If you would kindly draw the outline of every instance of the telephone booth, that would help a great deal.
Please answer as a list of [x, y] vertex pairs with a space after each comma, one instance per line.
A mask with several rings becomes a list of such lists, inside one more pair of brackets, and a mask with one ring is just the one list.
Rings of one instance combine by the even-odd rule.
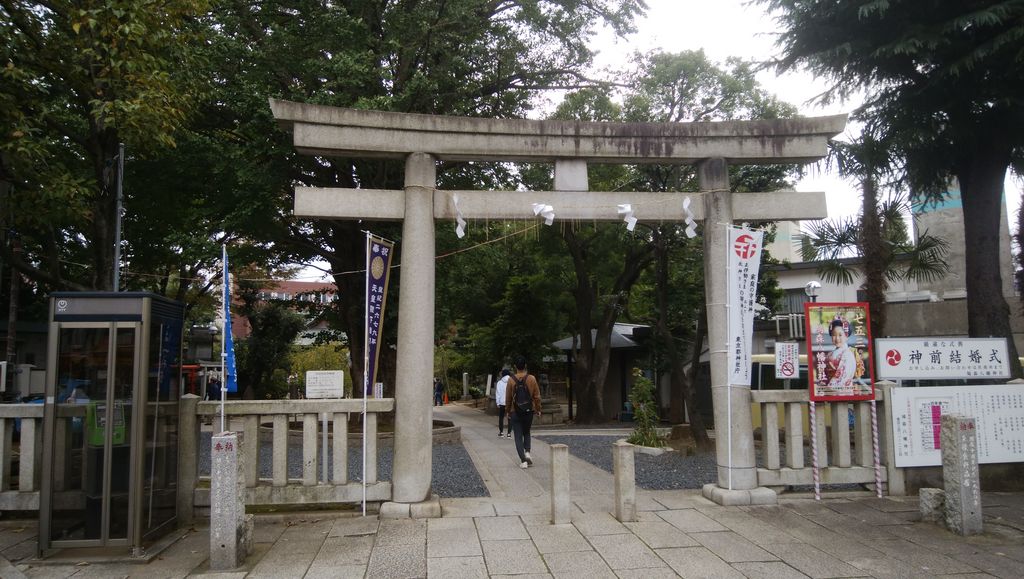
[[64, 292], [51, 294], [39, 532], [39, 547], [41, 556], [65, 548], [124, 548], [124, 555], [140, 556], [148, 545], [176, 526], [178, 415], [183, 318], [183, 305], [152, 293]]

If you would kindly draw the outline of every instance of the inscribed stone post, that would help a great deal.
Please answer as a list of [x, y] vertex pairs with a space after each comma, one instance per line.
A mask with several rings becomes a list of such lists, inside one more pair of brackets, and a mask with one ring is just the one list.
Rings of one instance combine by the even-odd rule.
[[210, 569], [218, 571], [233, 569], [242, 565], [251, 549], [253, 537], [252, 530], [252, 515], [245, 515], [245, 485], [243, 471], [243, 456], [239, 451], [239, 436], [231, 431], [213, 436], [211, 441], [212, 459], [210, 506]]
[[983, 529], [975, 418], [956, 415], [942, 415], [941, 420], [941, 450], [946, 504], [945, 517], [947, 527], [953, 532], [963, 536], [981, 533]]

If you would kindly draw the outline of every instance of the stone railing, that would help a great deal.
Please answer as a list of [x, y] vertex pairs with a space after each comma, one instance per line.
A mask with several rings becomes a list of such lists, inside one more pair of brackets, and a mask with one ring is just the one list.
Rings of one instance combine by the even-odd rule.
[[[363, 481], [348, 481], [348, 426], [349, 414], [361, 414], [363, 401], [355, 399], [291, 400], [233, 401], [225, 403], [226, 420], [241, 436], [240, 449], [243, 459], [247, 505], [281, 505], [359, 503], [363, 497]], [[219, 429], [220, 404], [216, 402], [200, 402], [198, 398], [189, 395], [182, 398], [179, 480], [179, 513], [188, 518], [194, 507], [209, 507], [209, 485], [202, 482], [198, 467], [201, 417], [212, 418], [215, 428]], [[377, 414], [393, 411], [394, 399], [373, 399], [367, 401], [366, 430], [366, 500], [374, 502], [391, 500], [391, 481], [379, 481], [377, 470]], [[301, 478], [288, 478], [289, 421], [296, 417], [302, 425], [301, 453], [302, 463]], [[318, 481], [318, 470], [321, 458], [323, 432], [320, 427], [324, 412], [329, 416], [331, 448], [329, 481]], [[260, 447], [270, 443], [271, 477], [260, 477]], [[272, 423], [269, 440], [261, 440], [260, 431], [262, 422]]]
[[[0, 409], [0, 510], [35, 510], [39, 508], [39, 491], [42, 460], [42, 428], [44, 408], [43, 404], [1, 404]], [[14, 425], [16, 419], [20, 419], [20, 438], [19, 451], [16, 455], [13, 450]], [[14, 477], [15, 466], [18, 474]]]
[[[808, 419], [809, 399], [807, 389], [795, 390], [767, 390], [751, 392], [752, 401], [761, 406], [764, 466], [757, 469], [758, 485], [774, 487], [814, 484], [811, 461], [805, 458], [805, 441], [811, 441]], [[819, 403], [816, 408], [817, 443], [820, 480], [822, 484], [873, 484], [876, 479], [875, 475], [870, 401]], [[886, 425], [883, 389], [876, 389], [876, 407], [881, 453], [881, 481], [889, 480], [886, 464], [891, 464], [885, 433]], [[780, 405], [785, 422], [785, 449], [783, 462], [780, 440]], [[853, 425], [849, 420], [849, 410], [853, 408]]]

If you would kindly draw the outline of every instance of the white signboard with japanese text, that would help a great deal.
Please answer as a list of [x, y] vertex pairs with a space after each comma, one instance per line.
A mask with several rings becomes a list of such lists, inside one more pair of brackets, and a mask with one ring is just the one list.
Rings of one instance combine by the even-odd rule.
[[1006, 341], [1002, 338], [931, 338], [896, 338], [875, 340], [877, 367], [876, 379], [885, 380], [981, 379], [1005, 379], [1010, 377], [1009, 361]]
[[307, 399], [344, 398], [344, 371], [306, 371], [306, 390], [305, 394]]
[[799, 377], [799, 343], [795, 342], [776, 342], [775, 347], [775, 377], [778, 379], [793, 379]]
[[941, 465], [941, 415], [956, 414], [975, 418], [977, 429], [978, 461], [984, 463], [1024, 462], [1024, 385], [1020, 384], [974, 386], [893, 388], [891, 398], [887, 402], [894, 430], [895, 466], [900, 467], [933, 466]]
[[763, 232], [741, 228], [729, 227], [727, 288], [729, 309], [728, 334], [729, 384], [750, 386], [751, 382], [751, 346], [753, 331], [754, 307], [756, 296], [763, 236]]

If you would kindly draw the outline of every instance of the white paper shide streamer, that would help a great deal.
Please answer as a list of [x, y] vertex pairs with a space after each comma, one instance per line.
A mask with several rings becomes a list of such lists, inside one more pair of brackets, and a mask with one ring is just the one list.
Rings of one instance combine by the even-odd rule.
[[631, 204], [618, 204], [618, 215], [622, 216], [627, 226], [627, 230], [631, 232], [634, 230], [637, 220], [632, 209]]
[[464, 219], [459, 206], [459, 195], [454, 193], [452, 199], [456, 214], [456, 221], [457, 225], [455, 230], [458, 238], [460, 239], [464, 237], [467, 223]]
[[545, 225], [552, 225], [555, 216], [553, 207], [551, 205], [540, 203], [533, 203], [532, 205], [533, 211], [535, 216], [543, 216]]
[[686, 222], [686, 227], [685, 232], [688, 238], [694, 238], [696, 235], [696, 224], [693, 214], [689, 208], [691, 203], [691, 198], [688, 196], [683, 199], [683, 208], [686, 215], [685, 224]]

